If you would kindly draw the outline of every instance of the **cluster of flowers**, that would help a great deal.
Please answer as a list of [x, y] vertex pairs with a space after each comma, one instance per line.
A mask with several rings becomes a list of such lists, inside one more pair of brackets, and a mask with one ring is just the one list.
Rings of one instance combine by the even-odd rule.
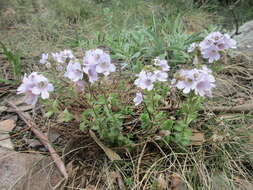
[[[159, 81], [161, 82], [165, 82], [168, 80], [168, 76], [167, 71], [171, 70], [170, 69], [170, 67], [168, 65], [166, 60], [162, 60], [158, 57], [154, 59], [154, 66], [150, 67], [149, 66], [144, 69], [137, 75], [138, 77], [134, 82], [135, 85], [143, 90], [146, 89], [149, 91], [153, 89], [154, 85], [154, 83]], [[143, 100], [143, 96], [141, 92], [138, 92], [135, 97], [134, 100], [135, 105], [139, 105]]]
[[43, 53], [39, 62], [41, 64], [45, 64], [47, 68], [51, 68], [51, 61], [53, 61], [57, 63], [56, 68], [58, 71], [62, 71], [64, 69], [64, 65], [70, 61], [76, 59], [71, 50], [64, 50], [59, 52], [53, 53], [51, 53], [52, 60], [48, 59], [50, 58], [48, 53]]
[[199, 47], [201, 54], [204, 59], [208, 59], [209, 63], [211, 63], [220, 59], [221, 55], [220, 54], [221, 51], [232, 48], [236, 48], [236, 41], [232, 39], [231, 38], [228, 34], [222, 34], [219, 32], [212, 32], [202, 41], [199, 44], [195, 43], [191, 44], [188, 50], [189, 53], [194, 51], [197, 47]]
[[28, 104], [35, 104], [39, 96], [41, 96], [42, 99], [46, 99], [49, 98], [49, 92], [53, 91], [53, 85], [50, 83], [49, 82], [47, 78], [42, 75], [37, 73], [38, 72], [33, 72], [27, 77], [26, 73], [23, 79], [22, 84], [18, 87], [17, 92], [19, 94], [25, 94], [25, 102]]
[[[100, 73], [106, 76], [115, 71], [116, 69], [115, 65], [111, 63], [110, 55], [99, 49], [94, 50], [90, 50], [86, 52], [83, 58], [83, 64], [80, 64], [80, 60], [76, 59], [71, 50], [66, 50], [56, 53], [52, 53], [52, 60], [48, 53], [43, 53], [40, 60], [40, 64], [46, 64], [51, 66], [51, 61], [56, 61], [58, 68], [61, 67], [60, 69], [61, 71], [65, 69], [64, 77], [69, 79], [74, 82], [75, 86], [78, 91], [82, 91], [84, 88], [84, 80], [83, 82], [84, 73], [87, 74], [88, 80], [92, 83], [98, 80], [98, 74]], [[42, 99], [46, 99], [50, 97], [48, 92], [53, 91], [53, 84], [49, 83], [47, 78], [40, 74], [34, 72], [27, 77], [26, 74], [23, 79], [22, 83], [17, 90], [18, 94], [25, 93], [25, 102], [29, 104], [35, 104], [39, 96], [41, 95]]]
[[[211, 70], [207, 68], [208, 67], [203, 65], [201, 69], [197, 69], [195, 68], [190, 70], [184, 69], [181, 70], [176, 73], [174, 79], [171, 80], [171, 87], [175, 87], [183, 91], [184, 94], [188, 94], [191, 90], [192, 91], [197, 95], [204, 97], [211, 97], [212, 95], [212, 90], [215, 86], [215, 79], [213, 75]], [[150, 72], [143, 70], [142, 70], [138, 77], [135, 81], [135, 85], [140, 88], [144, 90], [145, 89], [149, 91], [153, 89], [153, 83], [157, 81], [165, 82], [166, 81], [168, 76], [166, 72], [162, 71], [159, 71], [155, 70], [154, 72]], [[138, 93], [137, 91], [135, 98], [134, 97], [134, 102], [136, 106], [143, 102], [143, 94], [139, 91]], [[164, 61], [166, 60], [161, 60]], [[158, 75], [156, 74], [159, 73]]]
[[[56, 62], [58, 70], [64, 71], [64, 76], [74, 82], [76, 89], [80, 91], [84, 90], [84, 75], [86, 75], [90, 83], [93, 83], [99, 79], [99, 74], [102, 74], [107, 77], [112, 72], [116, 71], [115, 65], [111, 63], [110, 55], [100, 49], [86, 51], [83, 60], [76, 59], [71, 50], [66, 50], [59, 52], [50, 54], [46, 53], [43, 54], [39, 62], [46, 65], [47, 67], [51, 67], [51, 61]], [[192, 90], [196, 95], [209, 97], [212, 96], [212, 90], [215, 86], [215, 79], [212, 74], [212, 71], [205, 66], [201, 67], [203, 68], [189, 70], [183, 69], [177, 72], [171, 82], [171, 86], [183, 90], [183, 93], [187, 94]], [[207, 59], [211, 62], [218, 60], [220, 57], [220, 52], [227, 49], [236, 47], [236, 42], [227, 34], [222, 34], [219, 32], [213, 32], [206, 37], [203, 41], [198, 44], [194, 43], [189, 47], [188, 52], [192, 52], [197, 48], [199, 49], [203, 57]], [[25, 93], [25, 102], [29, 104], [35, 104], [39, 96], [41, 96], [43, 100], [49, 98], [49, 92], [53, 91], [53, 85], [49, 82], [47, 78], [40, 74], [34, 72], [28, 76], [25, 75], [22, 83], [17, 90], [18, 94]], [[151, 91], [153, 89], [156, 82], [168, 82], [168, 72], [170, 69], [166, 60], [162, 60], [159, 58], [155, 58], [153, 66], [147, 66], [136, 76], [138, 77], [133, 83], [141, 90]], [[139, 105], [143, 100], [143, 95], [140, 91], [136, 93], [134, 100], [135, 105]]]
[[108, 76], [111, 72], [115, 72], [116, 68], [114, 64], [111, 63], [110, 55], [104, 52], [104, 51], [100, 49], [96, 49], [94, 50], [90, 50], [86, 52], [84, 57], [83, 58], [83, 64], [81, 65], [79, 61], [80, 60], [74, 59], [76, 60], [71, 60], [68, 64], [64, 76], [68, 78], [74, 82], [76, 84], [77, 90], [82, 91], [84, 86], [83, 76], [84, 72], [88, 77], [90, 83], [93, 83], [98, 80], [98, 74], [100, 73], [104, 75], [104, 76]]
[[175, 74], [175, 78], [171, 80], [173, 86], [179, 89], [183, 89], [183, 93], [188, 94], [192, 89], [196, 95], [203, 96], [211, 97], [212, 95], [212, 90], [215, 86], [214, 81], [215, 83], [215, 79], [213, 75], [212, 76], [212, 71], [205, 66], [204, 65], [201, 69], [197, 69], [185, 70], [181, 70]]

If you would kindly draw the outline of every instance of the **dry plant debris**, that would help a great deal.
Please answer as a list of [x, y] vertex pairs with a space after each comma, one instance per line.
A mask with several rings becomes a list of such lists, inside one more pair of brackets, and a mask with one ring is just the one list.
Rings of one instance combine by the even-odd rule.
[[16, 124], [16, 122], [17, 118], [11, 118], [13, 119], [3, 120], [5, 121], [0, 121], [0, 146], [3, 147], [8, 148], [13, 150], [14, 148], [13, 143], [11, 141], [9, 133], [10, 132], [12, 131]]

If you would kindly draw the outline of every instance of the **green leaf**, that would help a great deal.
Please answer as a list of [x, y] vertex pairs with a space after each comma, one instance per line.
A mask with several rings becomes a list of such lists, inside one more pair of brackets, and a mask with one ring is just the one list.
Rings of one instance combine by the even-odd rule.
[[192, 131], [189, 129], [185, 129], [183, 133], [184, 137], [187, 137], [188, 138], [192, 135]]
[[85, 122], [81, 122], [79, 126], [79, 128], [82, 132], [83, 131], [87, 128], [87, 126]]
[[68, 122], [72, 120], [73, 118], [72, 114], [67, 110], [67, 108], [65, 108], [65, 109], [60, 115], [59, 113], [58, 120], [60, 122]]
[[90, 128], [93, 130], [97, 130], [95, 131], [99, 130], [99, 125], [94, 125]]
[[167, 130], [171, 130], [174, 122], [171, 120], [166, 120], [162, 125], [162, 129]]
[[51, 110], [51, 111], [46, 112], [44, 116], [50, 118], [54, 113], [55, 112]]
[[150, 121], [148, 113], [142, 113], [140, 116], [141, 123], [141, 127], [145, 129], [149, 127], [150, 125]]
[[187, 126], [183, 121], [179, 121], [179, 123], [178, 121], [174, 127], [175, 130], [178, 131], [183, 131]]

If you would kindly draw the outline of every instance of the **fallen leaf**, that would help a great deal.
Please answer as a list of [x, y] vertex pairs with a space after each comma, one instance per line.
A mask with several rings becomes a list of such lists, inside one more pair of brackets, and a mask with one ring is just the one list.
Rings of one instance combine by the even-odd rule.
[[165, 178], [164, 174], [160, 174], [157, 180], [158, 184], [158, 188], [162, 190], [167, 188], [168, 184], [166, 179], [165, 181]]
[[110, 171], [112, 172], [108, 172], [106, 176], [108, 184], [108, 186], [112, 187], [115, 185], [113, 184], [118, 184], [120, 190], [125, 190], [126, 188], [123, 182], [121, 175], [118, 171]]
[[0, 113], [1, 113], [7, 110], [7, 107], [5, 106], [0, 106]]
[[60, 134], [54, 129], [50, 128], [48, 131], [47, 136], [50, 142], [52, 143], [56, 141], [60, 136]]
[[99, 189], [92, 185], [89, 185], [85, 188], [81, 190], [99, 190]]
[[197, 130], [193, 129], [192, 131], [192, 135], [190, 137], [190, 145], [201, 145], [205, 142], [205, 138], [203, 133], [202, 133]]
[[[16, 125], [16, 121], [13, 119], [9, 119], [7, 120], [1, 121], [0, 124], [0, 142], [0, 146], [3, 147], [10, 149], [14, 149], [13, 143], [11, 141], [9, 137], [9, 132], [11, 132], [15, 126]], [[1, 139], [5, 139], [3, 140], [1, 140]]]
[[[34, 108], [34, 105], [26, 105], [22, 106], [18, 106], [18, 107], [20, 111], [25, 111], [23, 112], [31, 110]], [[14, 112], [16, 111], [12, 108], [10, 108], [5, 111], [9, 112]]]
[[91, 130], [89, 130], [89, 132], [91, 136], [95, 141], [103, 150], [107, 156], [111, 161], [118, 160], [122, 160], [120, 156], [115, 152], [109, 148], [104, 145], [96, 136], [94, 132]]
[[41, 142], [35, 139], [25, 139], [25, 140], [29, 147], [33, 148], [37, 148], [38, 147], [43, 146]]
[[172, 174], [170, 177], [171, 182], [170, 185], [171, 190], [185, 190], [187, 189], [186, 184], [185, 184], [180, 176], [181, 175], [176, 174]]

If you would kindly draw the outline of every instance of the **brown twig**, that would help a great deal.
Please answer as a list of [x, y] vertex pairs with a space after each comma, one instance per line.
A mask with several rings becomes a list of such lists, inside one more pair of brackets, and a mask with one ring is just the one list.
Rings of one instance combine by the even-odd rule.
[[230, 113], [235, 113], [248, 112], [253, 111], [253, 104], [242, 104], [244, 105], [232, 106], [234, 107], [224, 106], [220, 106], [208, 108], [206, 109], [209, 110], [215, 113], [223, 112]]
[[30, 130], [32, 128], [28, 126], [27, 128], [23, 129], [17, 133], [9, 136], [9, 137], [4, 138], [0, 139], [0, 141], [6, 140], [7, 139], [12, 138], [21, 134], [26, 131]]
[[57, 167], [62, 174], [65, 178], [66, 180], [68, 177], [68, 173], [67, 175], [66, 169], [64, 165], [64, 164], [59, 156], [52, 146], [51, 146], [47, 137], [41, 132], [37, 129], [36, 125], [32, 120], [29, 114], [25, 113], [21, 111], [12, 103], [7, 101], [7, 102], [15, 111], [20, 117], [27, 125], [36, 136], [41, 142], [48, 150], [49, 151], [51, 156]]

